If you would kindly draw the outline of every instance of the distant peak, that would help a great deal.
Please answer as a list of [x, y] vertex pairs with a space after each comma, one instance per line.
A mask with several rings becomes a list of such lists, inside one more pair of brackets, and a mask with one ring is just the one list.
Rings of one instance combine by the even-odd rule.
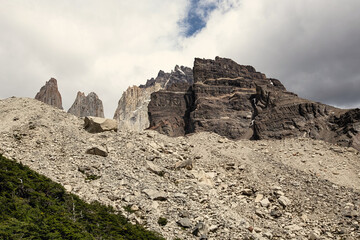
[[54, 78], [50, 78], [50, 80], [45, 82], [45, 84], [36, 95], [35, 98], [36, 99], [52, 106], [56, 107], [60, 109], [63, 109], [62, 104], [62, 100], [61, 95], [58, 89], [57, 82], [58, 81]]
[[69, 110], [68, 109], [68, 113], [70, 113], [76, 116], [80, 117], [91, 116], [100, 117], [104, 118], [104, 113], [102, 101], [100, 100], [98, 96], [95, 92], [91, 92], [86, 96], [83, 92], [79, 91], [78, 90], [77, 96], [73, 104]]

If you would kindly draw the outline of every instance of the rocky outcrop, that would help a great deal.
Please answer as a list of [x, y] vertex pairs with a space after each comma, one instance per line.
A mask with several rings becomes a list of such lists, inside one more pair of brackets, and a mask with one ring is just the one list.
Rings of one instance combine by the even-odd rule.
[[[149, 107], [149, 113], [151, 125], [150, 128], [172, 136], [177, 136], [187, 133], [203, 131], [210, 131], [215, 132], [221, 135], [236, 139], [243, 138], [251, 138], [253, 134], [252, 128], [250, 126], [253, 119], [253, 104], [250, 98], [256, 94], [257, 86], [261, 84], [281, 90], [285, 90], [284, 86], [277, 80], [267, 79], [265, 75], [256, 71], [253, 67], [239, 65], [230, 59], [220, 58], [217, 57], [215, 60], [195, 59], [194, 68], [194, 84], [188, 89], [181, 91], [175, 88], [157, 92], [152, 94], [152, 98]], [[178, 95], [175, 99], [173, 95]]]
[[51, 78], [50, 80], [46, 82], [46, 83], [40, 90], [36, 95], [35, 98], [36, 99], [52, 106], [56, 107], [60, 109], [63, 109], [62, 104], [62, 100], [61, 95], [58, 89], [57, 81], [55, 78]]
[[68, 112], [76, 116], [81, 117], [91, 116], [104, 118], [104, 114], [103, 105], [102, 101], [98, 98], [97, 94], [93, 92], [89, 93], [86, 97], [84, 93], [79, 91], [75, 100]]
[[84, 129], [89, 132], [92, 133], [99, 133], [107, 131], [117, 131], [118, 129], [118, 124], [116, 120], [103, 118], [96, 117], [92, 117], [88, 116], [89, 117], [85, 117], [84, 122]]
[[181, 66], [175, 66], [174, 70], [170, 73], [166, 73], [163, 71], [159, 71], [158, 76], [147, 81], [145, 85], [135, 86], [129, 87], [123, 94], [121, 98], [118, 103], [118, 106], [115, 112], [114, 117], [119, 123], [119, 129], [129, 129], [137, 131], [142, 131], [150, 126], [148, 115], [148, 105], [150, 101], [150, 97], [153, 92], [157, 92], [161, 89], [166, 89], [170, 87], [175, 84], [183, 84], [188, 86], [193, 83], [193, 78], [192, 69], [187, 67]]
[[338, 116], [333, 115], [330, 119], [330, 129], [335, 132], [334, 141], [335, 142], [342, 146], [352, 146], [360, 150], [360, 109], [358, 108], [356, 109], [348, 110]]
[[253, 67], [240, 65], [230, 59], [216, 57], [215, 60], [202, 59], [196, 58], [194, 65], [194, 84], [186, 89], [170, 88], [165, 91], [160, 91], [152, 94], [149, 108], [150, 128], [171, 136], [178, 136], [188, 133], [207, 131], [214, 132], [232, 139], [281, 139], [287, 137], [308, 137], [327, 141], [345, 146], [352, 146], [360, 150], [360, 123], [359, 110], [342, 110], [334, 107], [300, 98], [295, 94], [286, 90], [279, 80], [266, 77], [263, 73], [257, 72]]
[[360, 109], [355, 109], [349, 110], [339, 109], [334, 107], [300, 98], [293, 94], [288, 95], [281, 91], [272, 91], [263, 86], [259, 86], [257, 90], [257, 94], [250, 99], [256, 103], [253, 111], [254, 115], [253, 122], [253, 139], [282, 139], [286, 137], [308, 137], [314, 139], [323, 140], [332, 143], [347, 147], [353, 147], [360, 150]]
[[[245, 138], [248, 139], [254, 135], [251, 126], [255, 116], [253, 98], [261, 86], [292, 96], [291, 93], [286, 92], [285, 88], [278, 80], [266, 78], [265, 74], [256, 71], [254, 67], [239, 65], [230, 59], [222, 58], [217, 57], [215, 60], [195, 59], [194, 68], [194, 74], [195, 82], [193, 86], [194, 100], [194, 105], [190, 115], [191, 119], [190, 124], [194, 132], [203, 131], [211, 131], [235, 139]], [[265, 105], [268, 104], [266, 99], [260, 99]]]
[[190, 87], [186, 84], [181, 84], [179, 85], [174, 85], [166, 90], [162, 90], [155, 92], [151, 95], [151, 101], [148, 106], [149, 114], [150, 125], [150, 129], [155, 130], [161, 133], [171, 136], [180, 136], [193, 131], [192, 129], [188, 129], [189, 123], [189, 110], [193, 105], [194, 98]]

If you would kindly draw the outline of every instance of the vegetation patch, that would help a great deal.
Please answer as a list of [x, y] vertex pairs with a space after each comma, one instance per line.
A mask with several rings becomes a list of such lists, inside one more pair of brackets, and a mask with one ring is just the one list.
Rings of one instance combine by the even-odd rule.
[[158, 222], [159, 225], [164, 226], [168, 223], [167, 219], [162, 217], [159, 217]]
[[131, 225], [124, 216], [115, 213], [114, 209], [110, 207], [102, 205], [97, 202], [89, 204], [81, 200], [75, 195], [67, 193], [62, 186], [35, 172], [23, 165], [7, 159], [0, 155], [0, 239], [108, 239], [129, 239], [133, 240], [144, 239], [164, 239], [157, 233], [146, 230], [141, 225]]

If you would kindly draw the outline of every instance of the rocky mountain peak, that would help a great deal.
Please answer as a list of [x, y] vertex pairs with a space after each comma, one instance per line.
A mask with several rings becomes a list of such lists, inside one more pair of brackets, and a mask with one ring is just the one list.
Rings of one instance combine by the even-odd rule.
[[145, 85], [140, 85], [141, 88], [145, 88], [153, 86], [156, 84], [160, 84], [161, 88], [165, 88], [170, 87], [172, 84], [177, 83], [175, 84], [181, 83], [192, 84], [193, 82], [193, 73], [192, 68], [176, 65], [173, 70], [169, 73], [164, 72], [163, 70], [160, 70], [156, 78], [152, 78], [148, 80], [147, 81]]
[[266, 75], [262, 73], [256, 71], [254, 67], [246, 65], [239, 65], [234, 61], [230, 59], [226, 58], [216, 57], [215, 60], [209, 59], [205, 59], [195, 58], [194, 65], [194, 78], [196, 82], [202, 82], [208, 79], [227, 78], [236, 78], [241, 77], [255, 79], [266, 79]]
[[62, 100], [61, 95], [58, 89], [57, 80], [54, 78], [52, 78], [48, 81], [47, 81], [43, 87], [41, 87], [40, 91], [36, 94], [35, 99], [36, 99], [52, 106], [56, 107], [60, 109], [63, 109], [62, 104]]
[[162, 70], [160, 70], [156, 78], [152, 78], [148, 80], [145, 85], [136, 86], [130, 87], [124, 92], [118, 103], [118, 106], [115, 112], [114, 117], [119, 123], [119, 129], [125, 128], [137, 131], [141, 131], [149, 127], [150, 123], [148, 117], [148, 105], [150, 101], [150, 97], [153, 92], [156, 92], [162, 89], [166, 89], [170, 88], [174, 85], [180, 84], [189, 87], [193, 82], [193, 76], [192, 69], [188, 67], [180, 66], [176, 65], [173, 70], [169, 73], [167, 73]]
[[91, 116], [104, 118], [104, 114], [103, 105], [102, 101], [99, 98], [96, 93], [93, 92], [89, 93], [86, 97], [84, 93], [79, 91], [74, 102], [68, 111], [68, 113], [70, 113], [76, 116], [81, 117]]
[[216, 57], [215, 60], [195, 58], [193, 71], [194, 83], [190, 88], [171, 88], [153, 93], [148, 107], [149, 111], [150, 128], [171, 136], [179, 136], [189, 133], [205, 131], [212, 132], [234, 139], [281, 139], [289, 137], [306, 137], [323, 140], [345, 146], [360, 149], [360, 119], [359, 110], [344, 110], [323, 104], [300, 98], [295, 94], [288, 91], [278, 79], [267, 78], [265, 74], [258, 72], [253, 66], [240, 65], [231, 59]]

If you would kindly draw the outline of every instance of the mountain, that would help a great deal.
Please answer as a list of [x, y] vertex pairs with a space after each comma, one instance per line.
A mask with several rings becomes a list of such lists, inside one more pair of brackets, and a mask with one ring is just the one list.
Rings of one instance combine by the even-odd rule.
[[[167, 239], [235, 239], [360, 239], [360, 202], [360, 169], [359, 152], [351, 147], [343, 147], [319, 140], [301, 137], [261, 140], [233, 140], [212, 132], [200, 132], [174, 138], [150, 130], [139, 132], [125, 130], [90, 133], [84, 129], [84, 120], [36, 100], [27, 98], [10, 98], [0, 100], [0, 154], [9, 159], [13, 159], [60, 184], [70, 193], [75, 194], [82, 200], [88, 203], [96, 201], [111, 207], [117, 212], [122, 214], [132, 223], [142, 224], [147, 229], [161, 233]], [[92, 207], [80, 204], [75, 197], [63, 195], [63, 189], [50, 183], [32, 172], [26, 176], [14, 174], [9, 166], [1, 165], [0, 170], [7, 177], [0, 177], [0, 191], [10, 191], [0, 195], [1, 199], [11, 199], [0, 203], [1, 218], [0, 229], [30, 229], [35, 239], [41, 233], [53, 233], [47, 224], [52, 224], [76, 231], [84, 229], [76, 223], [90, 224], [90, 229], [102, 233], [102, 228], [112, 232], [115, 221]], [[58, 205], [47, 199], [54, 196], [54, 202], [65, 202], [65, 215], [57, 214]], [[9, 220], [8, 215], [11, 211], [18, 214]], [[27, 209], [31, 215], [24, 215], [21, 211]], [[70, 216], [70, 221], [61, 221], [65, 216]], [[18, 238], [22, 235], [15, 235], [5, 239]], [[102, 238], [111, 239], [110, 235]], [[341, 124], [346, 123], [347, 116]], [[125, 231], [131, 228], [120, 228]]]
[[141, 131], [149, 127], [148, 112], [148, 104], [150, 101], [150, 97], [151, 93], [159, 91], [161, 89], [166, 89], [170, 87], [175, 84], [183, 84], [188, 85], [193, 83], [193, 78], [192, 69], [187, 67], [181, 66], [176, 65], [174, 69], [170, 73], [166, 73], [160, 70], [156, 78], [152, 78], [148, 80], [145, 85], [135, 86], [129, 87], [122, 95], [118, 103], [118, 106], [114, 114], [114, 118], [119, 122], [119, 129], [124, 128], [133, 130], [137, 131]]
[[48, 81], [47, 81], [43, 87], [41, 87], [40, 91], [36, 94], [35, 99], [36, 99], [52, 106], [56, 107], [60, 109], [63, 109], [62, 104], [62, 100], [61, 95], [58, 89], [57, 80], [54, 78], [52, 78]]
[[68, 113], [70, 113], [76, 116], [81, 117], [91, 116], [104, 118], [104, 113], [102, 101], [98, 98], [97, 94], [93, 92], [89, 93], [86, 97], [84, 93], [79, 91], [74, 102], [68, 111]]
[[282, 83], [278, 79], [267, 78], [265, 74], [258, 72], [251, 66], [240, 65], [230, 59], [216, 57], [215, 60], [196, 58], [194, 64], [194, 84], [187, 88], [171, 88], [153, 93], [149, 105], [150, 128], [171, 136], [179, 136], [189, 133], [208, 131], [234, 139], [282, 139], [288, 137], [308, 137], [323, 140], [343, 146], [351, 146], [360, 150], [360, 109], [345, 110], [300, 98], [295, 94], [286, 90]]

